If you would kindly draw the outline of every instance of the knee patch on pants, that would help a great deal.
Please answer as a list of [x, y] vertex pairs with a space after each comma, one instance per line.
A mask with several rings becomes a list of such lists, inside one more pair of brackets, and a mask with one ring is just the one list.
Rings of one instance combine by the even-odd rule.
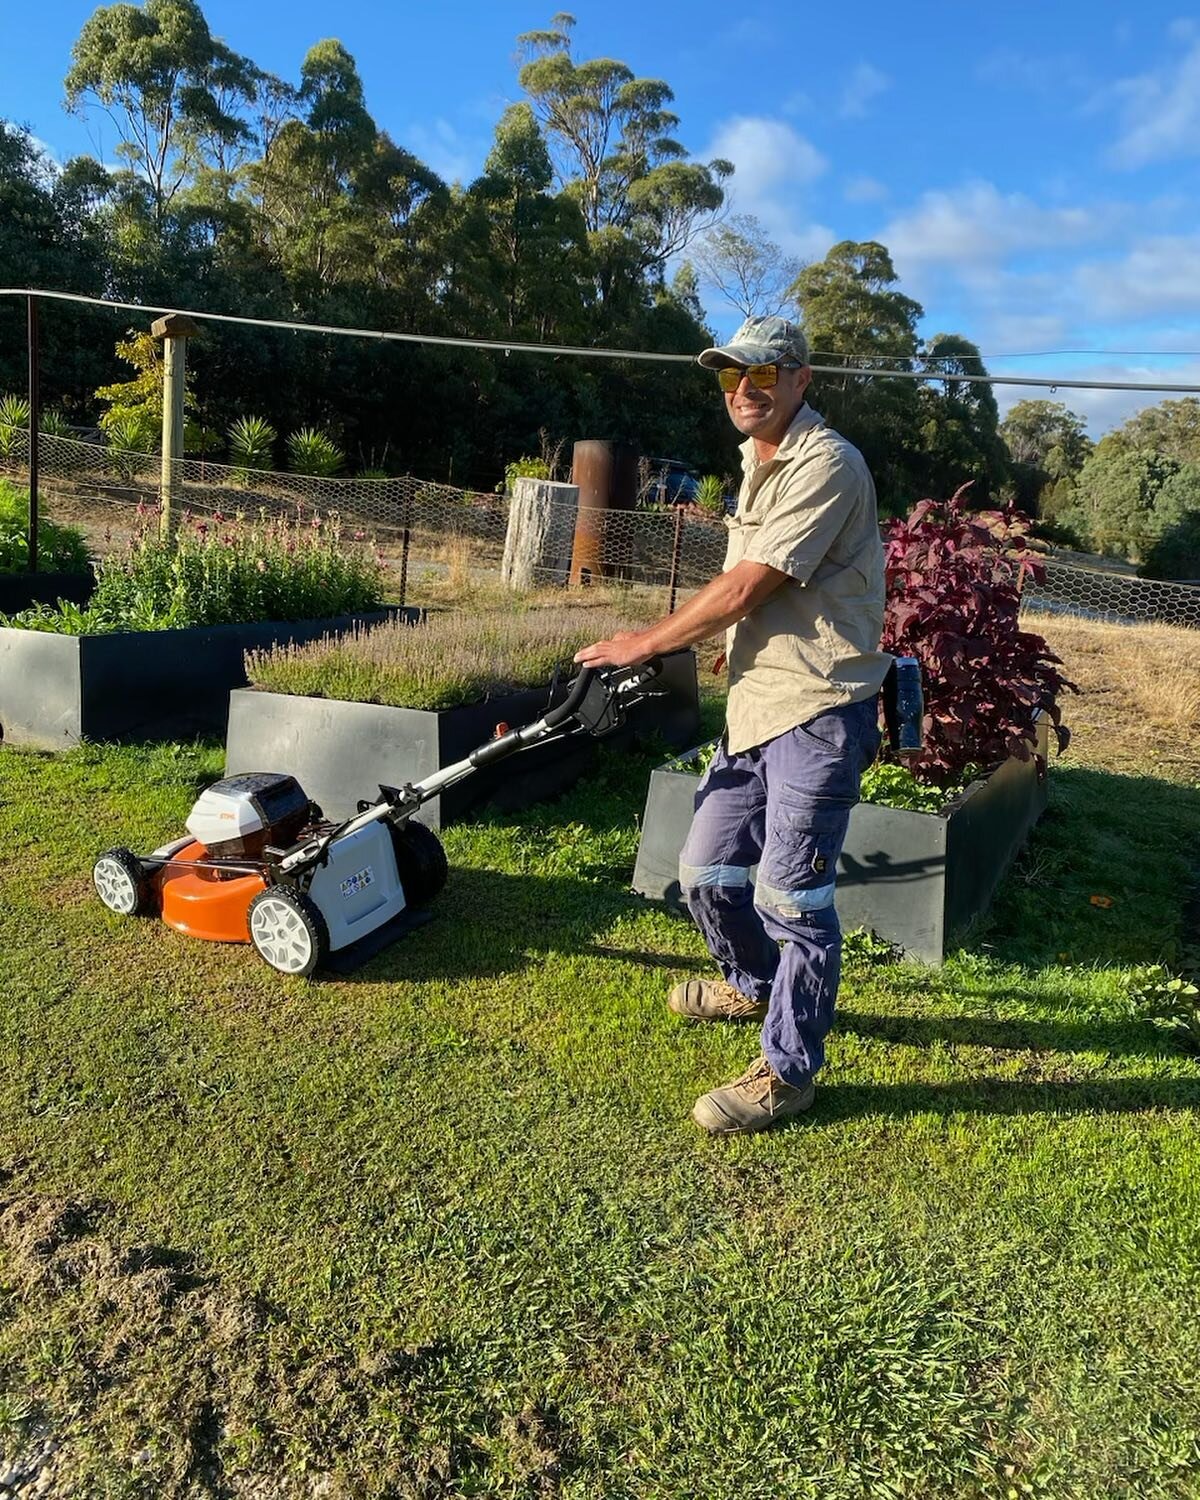
[[835, 883], [831, 881], [819, 886], [795, 889], [778, 888], [764, 882], [760, 877], [756, 887], [755, 904], [783, 918], [797, 918], [830, 908], [834, 903]]
[[719, 864], [695, 866], [680, 862], [679, 869], [680, 888], [686, 893], [707, 888], [721, 888], [727, 890], [746, 890], [750, 884], [750, 866]]

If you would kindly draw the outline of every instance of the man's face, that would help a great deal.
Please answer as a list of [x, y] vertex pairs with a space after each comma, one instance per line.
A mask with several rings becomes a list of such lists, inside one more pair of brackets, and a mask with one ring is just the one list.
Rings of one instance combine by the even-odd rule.
[[756, 388], [744, 375], [735, 391], [723, 393], [727, 412], [736, 429], [744, 435], [766, 442], [779, 442], [783, 437], [804, 400], [805, 392], [811, 379], [811, 368], [807, 365], [797, 368], [779, 368], [776, 385], [764, 389]]

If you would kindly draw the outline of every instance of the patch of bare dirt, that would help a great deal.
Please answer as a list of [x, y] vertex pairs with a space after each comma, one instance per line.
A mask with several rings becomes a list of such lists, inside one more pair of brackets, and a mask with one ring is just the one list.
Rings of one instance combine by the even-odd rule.
[[0, 1173], [0, 1391], [7, 1401], [0, 1425], [0, 1500], [37, 1495], [66, 1500], [109, 1491], [109, 1480], [119, 1474], [121, 1495], [170, 1500], [402, 1500], [433, 1500], [460, 1492], [463, 1479], [500, 1454], [505, 1472], [519, 1474], [528, 1494], [557, 1494], [561, 1447], [551, 1418], [531, 1408], [511, 1415], [482, 1401], [470, 1435], [440, 1443], [420, 1436], [421, 1386], [436, 1392], [459, 1352], [442, 1342], [359, 1355], [303, 1348], [279, 1311], [205, 1273], [186, 1257], [166, 1247], [125, 1244], [103, 1232], [110, 1215], [100, 1206], [5, 1187]]

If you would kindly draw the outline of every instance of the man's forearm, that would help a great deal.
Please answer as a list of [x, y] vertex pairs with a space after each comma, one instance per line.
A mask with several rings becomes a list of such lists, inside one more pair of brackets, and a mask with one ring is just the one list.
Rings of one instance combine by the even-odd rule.
[[787, 575], [771, 566], [744, 561], [713, 579], [674, 613], [639, 631], [622, 632], [610, 640], [597, 642], [576, 653], [575, 661], [596, 667], [605, 665], [626, 666], [641, 662], [652, 656], [691, 646], [725, 629], [745, 616], [785, 581]]
[[755, 603], [754, 592], [743, 580], [730, 573], [723, 573], [713, 579], [669, 616], [663, 618], [640, 633], [649, 653], [655, 655], [695, 645], [722, 632], [743, 617]]

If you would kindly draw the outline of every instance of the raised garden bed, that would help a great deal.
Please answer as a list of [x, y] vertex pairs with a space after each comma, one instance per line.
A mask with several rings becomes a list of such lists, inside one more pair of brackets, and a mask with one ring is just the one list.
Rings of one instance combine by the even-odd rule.
[[304, 642], [397, 617], [416, 618], [420, 611], [389, 609], [381, 612], [288, 622], [257, 622], [167, 630], [76, 636], [8, 627], [0, 628], [0, 737], [8, 743], [58, 751], [84, 740], [151, 740], [225, 732], [231, 691], [246, 684], [245, 652], [281, 643]]
[[[1049, 723], [1044, 717], [1039, 722], [1035, 757], [1025, 761], [1012, 757], [986, 778], [973, 782], [940, 813], [921, 813], [863, 802], [854, 808], [837, 874], [836, 906], [844, 929], [868, 928], [912, 958], [939, 965], [953, 944], [989, 906], [995, 890], [1045, 806]], [[695, 751], [652, 772], [632, 888], [643, 896], [683, 907], [678, 877], [679, 854], [691, 823], [698, 777], [680, 766], [701, 752]]]
[[[402, 785], [461, 759], [503, 722], [514, 727], [535, 717], [547, 705], [547, 689], [539, 686], [493, 695], [482, 702], [440, 709], [418, 709], [279, 693], [250, 687], [231, 694], [226, 754], [226, 775], [257, 769], [291, 773], [330, 817], [353, 814], [358, 799], [373, 796], [379, 784]], [[431, 827], [438, 828], [483, 803], [513, 810], [561, 793], [591, 766], [598, 742], [586, 738], [535, 748], [492, 770], [481, 771], [428, 804], [419, 816]], [[692, 742], [700, 725], [695, 658], [690, 650], [666, 656], [661, 682], [665, 693], [636, 707], [625, 729], [604, 744], [627, 742], [630, 736], [654, 736], [673, 746]]]
[[0, 614], [10, 615], [38, 604], [53, 604], [60, 598], [80, 606], [86, 604], [95, 591], [96, 581], [94, 574], [89, 570], [82, 572], [48, 572], [0, 574]]

